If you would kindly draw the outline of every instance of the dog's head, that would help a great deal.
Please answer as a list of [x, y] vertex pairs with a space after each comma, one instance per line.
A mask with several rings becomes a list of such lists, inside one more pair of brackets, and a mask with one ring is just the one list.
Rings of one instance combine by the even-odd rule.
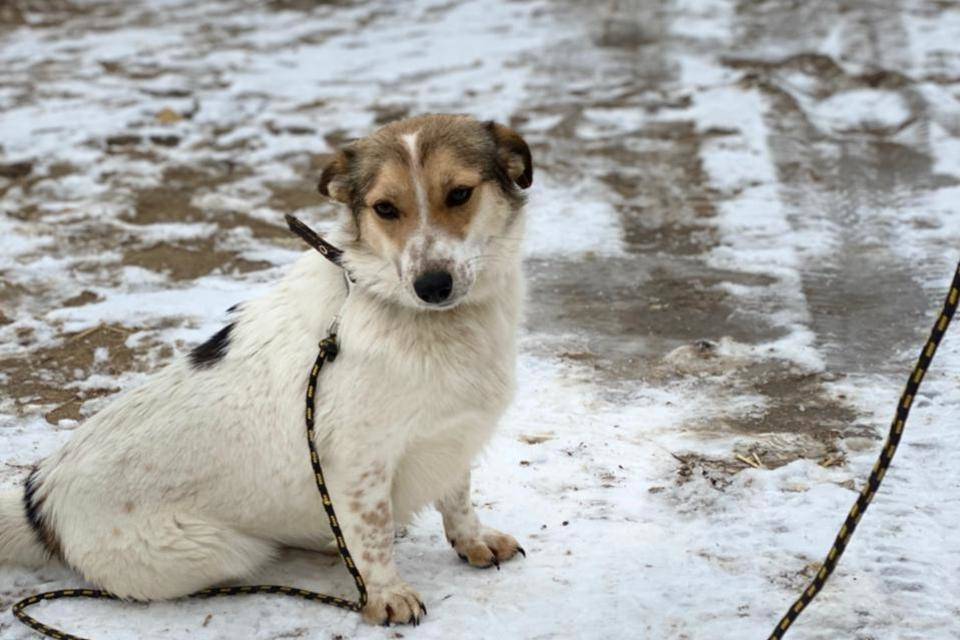
[[405, 305], [425, 309], [449, 309], [466, 300], [482, 297], [503, 270], [518, 268], [521, 225], [518, 221], [524, 200], [521, 190], [531, 186], [533, 169], [529, 147], [517, 133], [495, 122], [481, 122], [467, 116], [429, 115], [395, 122], [341, 148], [323, 171], [319, 184], [320, 193], [350, 206], [355, 243], [348, 247], [349, 268], [356, 279], [377, 295]]

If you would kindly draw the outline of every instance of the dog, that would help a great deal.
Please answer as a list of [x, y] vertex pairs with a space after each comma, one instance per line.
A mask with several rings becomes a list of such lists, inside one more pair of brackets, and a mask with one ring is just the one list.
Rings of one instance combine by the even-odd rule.
[[316, 489], [304, 435], [303, 397], [319, 341], [338, 316], [340, 356], [321, 371], [315, 409], [316, 443], [343, 534], [369, 591], [362, 617], [373, 624], [416, 623], [427, 612], [418, 593], [400, 577], [393, 556], [395, 529], [430, 504], [440, 511], [447, 540], [463, 560], [476, 567], [498, 566], [523, 551], [515, 538], [482, 525], [471, 503], [471, 463], [488, 441], [514, 393], [516, 335], [524, 292], [521, 259], [525, 194], [534, 173], [529, 147], [518, 133], [503, 125], [455, 115], [427, 115], [394, 122], [340, 148], [321, 173], [319, 193], [347, 206], [329, 239], [344, 250], [343, 271], [312, 250], [305, 253], [270, 293], [232, 308], [228, 324], [203, 344], [178, 357], [141, 386], [121, 395], [79, 427], [69, 442], [34, 468], [22, 490], [0, 493], [0, 561], [40, 565], [56, 557], [92, 583], [125, 599], [144, 601], [177, 598], [211, 586], [246, 578], [287, 547], [329, 551], [333, 538]]

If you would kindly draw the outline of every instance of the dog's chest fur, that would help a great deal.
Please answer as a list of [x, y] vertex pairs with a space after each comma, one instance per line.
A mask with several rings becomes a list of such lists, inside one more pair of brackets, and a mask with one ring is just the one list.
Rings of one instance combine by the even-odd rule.
[[470, 462], [490, 437], [498, 419], [512, 398], [514, 382], [514, 347], [519, 291], [507, 291], [504, 297], [483, 306], [464, 306], [451, 312], [419, 313], [387, 308], [372, 298], [354, 294], [344, 309], [340, 331], [341, 354], [321, 377], [317, 416], [327, 424], [320, 431], [321, 446], [333, 459], [369, 458], [372, 450], [394, 473], [393, 491], [395, 516], [404, 521], [410, 513], [436, 499], [469, 468]]
[[[240, 320], [238, 343], [262, 333], [261, 323], [274, 328], [282, 324], [290, 327], [290, 334], [273, 340], [263, 378], [275, 381], [276, 409], [285, 419], [295, 455], [307, 460], [302, 435], [304, 381], [317, 350], [317, 339], [339, 309], [339, 356], [324, 366], [318, 384], [315, 415], [318, 446], [328, 478], [336, 485], [341, 470], [359, 460], [376, 460], [393, 473], [394, 514], [399, 521], [440, 497], [460, 478], [489, 437], [512, 396], [514, 384], [515, 338], [522, 294], [520, 276], [504, 282], [500, 294], [483, 304], [463, 305], [451, 311], [423, 313], [386, 304], [356, 287], [344, 304], [343, 276], [316, 256], [308, 256], [276, 294], [246, 311], [248, 321]], [[315, 496], [308, 486], [302, 491], [306, 510], [316, 511]], [[304, 479], [284, 478], [284, 482], [302, 486]], [[262, 358], [266, 348], [248, 347]]]
[[504, 312], [492, 305], [479, 308], [463, 307], [451, 312], [419, 314], [395, 310], [391, 313], [369, 298], [356, 297], [345, 309], [340, 336], [341, 356], [324, 374], [322, 381], [324, 392], [319, 405], [330, 415], [333, 424], [346, 426], [350, 422], [364, 425], [364, 429], [399, 446], [440, 436], [464, 422], [475, 422], [479, 414], [499, 415], [509, 400], [513, 379], [513, 322]]

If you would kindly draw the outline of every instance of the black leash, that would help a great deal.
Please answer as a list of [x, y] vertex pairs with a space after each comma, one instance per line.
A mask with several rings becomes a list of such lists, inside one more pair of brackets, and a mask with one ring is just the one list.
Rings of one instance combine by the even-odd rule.
[[[308, 379], [305, 402], [305, 419], [307, 440], [311, 462], [317, 488], [332, 531], [335, 537], [340, 557], [354, 580], [359, 597], [355, 601], [293, 587], [274, 585], [251, 585], [204, 589], [187, 597], [206, 598], [255, 594], [274, 594], [318, 602], [357, 612], [361, 611], [367, 602], [367, 593], [364, 581], [352, 558], [341, 530], [324, 477], [315, 443], [314, 406], [318, 376], [325, 363], [334, 361], [338, 353], [336, 329], [332, 327], [328, 336], [319, 342], [318, 353]], [[56, 640], [88, 640], [79, 636], [64, 632], [44, 624], [26, 613], [27, 608], [43, 601], [78, 598], [120, 600], [117, 596], [106, 591], [91, 589], [65, 589], [34, 595], [19, 601], [11, 609], [16, 619], [43, 635]], [[333, 263], [341, 267], [342, 251], [330, 244], [294, 216], [287, 215], [286, 219], [290, 229]]]
[[818, 573], [785, 614], [767, 640], [780, 640], [800, 614], [819, 593], [834, 570], [857, 526], [879, 488], [897, 450], [912, 403], [942, 339], [955, 313], [960, 297], [960, 263], [959, 263], [941, 312], [930, 333], [928, 340], [921, 352], [901, 396], [885, 443], [869, 477], [839, 531]]

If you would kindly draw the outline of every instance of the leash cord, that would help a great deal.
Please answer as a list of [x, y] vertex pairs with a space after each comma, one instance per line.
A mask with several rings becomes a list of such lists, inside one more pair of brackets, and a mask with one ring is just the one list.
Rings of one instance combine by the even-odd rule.
[[[259, 585], [237, 586], [204, 589], [188, 596], [192, 598], [206, 598], [255, 594], [275, 594], [327, 604], [347, 610], [359, 612], [367, 602], [367, 593], [364, 581], [351, 556], [339, 525], [324, 477], [315, 443], [314, 414], [314, 401], [319, 374], [325, 362], [334, 360], [339, 352], [335, 333], [331, 331], [330, 335], [319, 343], [318, 354], [308, 379], [305, 414], [306, 432], [311, 462], [317, 488], [332, 531], [335, 537], [340, 557], [354, 580], [359, 595], [356, 601], [297, 588], [275, 585]], [[64, 632], [44, 624], [26, 613], [27, 608], [40, 602], [59, 599], [81, 598], [119, 600], [117, 596], [106, 591], [90, 589], [66, 589], [37, 594], [21, 600], [13, 606], [12, 611], [17, 620], [39, 633], [55, 640], [88, 640], [81, 637]]]
[[942, 309], [920, 354], [901, 396], [885, 443], [867, 481], [843, 523], [818, 573], [791, 606], [770, 635], [768, 640], [780, 640], [798, 617], [822, 589], [834, 570], [861, 518], [876, 494], [897, 450], [912, 403], [942, 339], [955, 313], [960, 297], [960, 262], [957, 269]]

